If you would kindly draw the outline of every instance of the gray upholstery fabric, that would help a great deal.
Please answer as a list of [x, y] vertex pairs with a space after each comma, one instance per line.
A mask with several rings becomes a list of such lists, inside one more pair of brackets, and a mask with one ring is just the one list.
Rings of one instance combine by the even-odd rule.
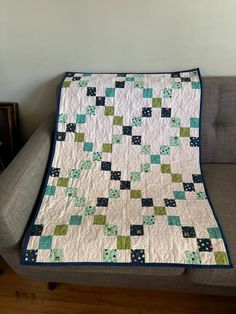
[[[203, 167], [209, 194], [218, 217], [222, 226], [230, 251], [233, 263], [236, 267], [236, 164], [210, 164]], [[191, 280], [198, 283], [211, 285], [232, 286], [236, 287], [236, 268], [230, 269], [191, 269], [186, 271]]]
[[51, 136], [53, 128], [54, 120], [51, 116], [34, 134], [7, 168], [0, 176], [0, 250], [8, 249], [18, 244], [22, 236], [38, 194], [44, 174], [51, 143]]
[[202, 160], [206, 163], [236, 163], [236, 144], [235, 146], [236, 138], [236, 77], [207, 77], [203, 79], [203, 96], [202, 119]]

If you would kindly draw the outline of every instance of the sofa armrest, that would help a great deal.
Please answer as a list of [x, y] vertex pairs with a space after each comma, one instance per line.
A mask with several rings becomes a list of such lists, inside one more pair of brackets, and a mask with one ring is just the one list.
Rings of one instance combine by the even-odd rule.
[[47, 120], [38, 128], [6, 169], [0, 176], [0, 252], [3, 253], [4, 251], [17, 246], [21, 239], [30, 216], [40, 189], [44, 175], [49, 155], [52, 137], [53, 127], [55, 118], [55, 114], [49, 116]]

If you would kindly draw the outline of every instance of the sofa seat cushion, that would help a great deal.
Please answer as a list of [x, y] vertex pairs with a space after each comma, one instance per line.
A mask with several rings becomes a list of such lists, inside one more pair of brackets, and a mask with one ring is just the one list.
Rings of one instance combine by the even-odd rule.
[[[223, 230], [229, 249], [232, 262], [236, 266], [236, 164], [207, 164], [203, 167], [207, 188], [214, 208]], [[198, 283], [211, 285], [230, 286], [236, 286], [236, 268], [224, 269], [199, 269], [188, 269], [187, 274], [192, 281]]]

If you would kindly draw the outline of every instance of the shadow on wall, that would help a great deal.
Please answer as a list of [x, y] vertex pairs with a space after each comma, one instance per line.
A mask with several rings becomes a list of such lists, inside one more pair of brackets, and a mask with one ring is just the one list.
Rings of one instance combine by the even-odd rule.
[[64, 75], [62, 74], [50, 80], [44, 82], [32, 91], [25, 100], [21, 103], [19, 107], [20, 111], [20, 126], [22, 141], [23, 143], [27, 140], [48, 114], [52, 112], [56, 112], [58, 87]]

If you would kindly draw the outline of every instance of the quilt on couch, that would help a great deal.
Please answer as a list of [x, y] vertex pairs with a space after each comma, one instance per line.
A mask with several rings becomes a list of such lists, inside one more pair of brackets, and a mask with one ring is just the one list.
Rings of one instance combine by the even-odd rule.
[[200, 164], [200, 136], [201, 81], [199, 69], [189, 71], [153, 74], [114, 74], [66, 73], [61, 87], [58, 105], [57, 123], [49, 168], [43, 192], [36, 210], [35, 216], [27, 232], [21, 262], [25, 264], [45, 265], [58, 264], [145, 265], [231, 267], [223, 234], [207, 195]]

